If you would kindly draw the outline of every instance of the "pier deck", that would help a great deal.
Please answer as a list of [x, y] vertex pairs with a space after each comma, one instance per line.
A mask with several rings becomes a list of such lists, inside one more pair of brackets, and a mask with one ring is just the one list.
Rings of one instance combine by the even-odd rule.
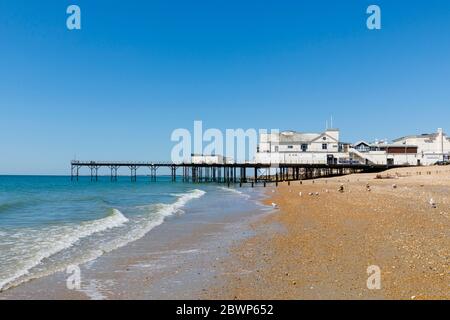
[[148, 170], [150, 181], [157, 181], [158, 169], [163, 168], [168, 168], [173, 182], [177, 181], [178, 176], [184, 182], [204, 183], [209, 182], [232, 184], [250, 184], [253, 186], [258, 183], [276, 183], [284, 181], [294, 181], [343, 175], [360, 172], [380, 172], [388, 169], [405, 166], [386, 165], [346, 164], [302, 164], [298, 163], [286, 164], [269, 164], [247, 163], [225, 164], [209, 164], [158, 162], [137, 162], [115, 161], [83, 161], [73, 160], [71, 163], [71, 180], [78, 181], [80, 174], [80, 169], [85, 168], [89, 169], [91, 181], [98, 181], [98, 172], [100, 168], [108, 168], [110, 171], [110, 181], [117, 181], [118, 170], [124, 167], [129, 169], [131, 181], [137, 181], [137, 173], [139, 169]]

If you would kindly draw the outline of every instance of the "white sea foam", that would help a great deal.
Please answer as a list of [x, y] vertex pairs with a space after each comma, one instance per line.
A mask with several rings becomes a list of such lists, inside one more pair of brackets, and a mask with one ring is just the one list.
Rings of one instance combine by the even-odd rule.
[[184, 206], [191, 200], [202, 197], [206, 192], [202, 190], [196, 189], [178, 196], [178, 200], [171, 204], [155, 204], [147, 206], [141, 206], [138, 208], [145, 210], [146, 214], [136, 219], [133, 227], [128, 233], [120, 237], [119, 237], [105, 245], [104, 250], [108, 252], [123, 246], [129, 243], [137, 240], [141, 238], [151, 230], [157, 226], [161, 225], [164, 221], [165, 218], [175, 213], [181, 213]]
[[78, 291], [85, 293], [84, 294], [92, 300], [105, 300], [108, 298], [102, 293], [102, 289], [103, 289], [97, 280], [91, 280], [86, 287]]
[[42, 230], [25, 230], [13, 236], [22, 240], [18, 248], [14, 248], [15, 251], [28, 252], [20, 257], [20, 261], [14, 261], [14, 258], [10, 258], [11, 261], [21, 265], [15, 272], [0, 280], [0, 291], [8, 288], [8, 284], [19, 278], [28, 274], [29, 270], [41, 263], [45, 259], [61, 251], [70, 247], [79, 240], [83, 238], [102, 231], [120, 226], [129, 221], [119, 210], [113, 208], [112, 214], [104, 218], [76, 225], [52, 227]]
[[[29, 274], [30, 270], [38, 265], [45, 259], [72, 246], [79, 240], [107, 230], [118, 227], [129, 227], [129, 230], [123, 234], [118, 234], [115, 238], [103, 243], [99, 243], [96, 249], [86, 253], [75, 261], [71, 261], [71, 264], [82, 264], [93, 260], [99, 257], [105, 253], [117, 249], [141, 238], [151, 230], [157, 226], [163, 223], [166, 217], [178, 212], [182, 212], [182, 208], [191, 200], [202, 197], [206, 192], [201, 190], [196, 189], [189, 192], [177, 195], [178, 199], [173, 204], [156, 204], [138, 207], [144, 210], [144, 214], [131, 221], [127, 218], [118, 210], [114, 208], [111, 215], [105, 218], [78, 225], [58, 227], [45, 231], [39, 230], [39, 236], [29, 234], [30, 241], [22, 241], [22, 248], [15, 248], [15, 249], [32, 252], [20, 260], [24, 262], [15, 272], [5, 277], [0, 272], [0, 291], [5, 290], [11, 287], [27, 281], [49, 275], [56, 272], [64, 270], [66, 266], [38, 272], [35, 274]], [[19, 234], [13, 236], [20, 238]], [[33, 250], [34, 246], [37, 250]]]
[[246, 194], [241, 191], [238, 190], [234, 188], [218, 187], [218, 189], [232, 193], [239, 195], [248, 199], [249, 197], [250, 199], [250, 195]]
[[187, 250], [183, 250], [175, 251], [176, 254], [188, 254], [197, 253], [201, 250], [197, 249], [191, 249]]

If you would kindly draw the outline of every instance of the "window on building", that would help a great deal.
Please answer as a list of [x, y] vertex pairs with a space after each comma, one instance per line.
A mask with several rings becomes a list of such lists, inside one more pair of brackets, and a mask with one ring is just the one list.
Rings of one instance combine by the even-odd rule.
[[325, 141], [326, 139], [325, 135], [322, 139]]
[[287, 148], [289, 149], [293, 149], [293, 146], [292, 145], [288, 145]]
[[370, 151], [370, 147], [368, 145], [364, 144], [360, 144], [356, 146], [355, 149], [361, 152], [368, 152]]
[[278, 152], [279, 151], [279, 147], [277, 146], [275, 146], [275, 152]]
[[308, 145], [306, 144], [302, 144], [301, 146], [301, 150], [304, 152], [306, 152], [308, 148]]
[[327, 144], [322, 144], [322, 150], [327, 150]]

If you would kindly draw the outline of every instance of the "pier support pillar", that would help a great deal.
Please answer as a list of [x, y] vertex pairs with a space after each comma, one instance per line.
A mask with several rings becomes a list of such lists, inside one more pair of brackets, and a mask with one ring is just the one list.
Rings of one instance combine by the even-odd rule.
[[111, 172], [110, 179], [113, 182], [117, 181], [117, 173], [119, 166], [115, 165], [110, 165], [112, 166], [109, 166]]
[[175, 166], [171, 166], [171, 176], [172, 182], [176, 182], [176, 173], [177, 167]]
[[137, 180], [137, 168], [139, 168], [135, 165], [131, 165], [130, 167], [129, 165], [130, 173], [130, 177], [132, 182], [136, 182]]

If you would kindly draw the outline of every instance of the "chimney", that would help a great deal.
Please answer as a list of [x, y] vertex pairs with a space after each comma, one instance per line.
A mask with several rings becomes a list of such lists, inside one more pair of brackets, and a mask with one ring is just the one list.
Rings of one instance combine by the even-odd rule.
[[438, 134], [437, 141], [438, 139], [439, 147], [439, 152], [443, 157], [444, 149], [444, 141], [443, 130], [442, 128], [438, 128], [437, 132]]

